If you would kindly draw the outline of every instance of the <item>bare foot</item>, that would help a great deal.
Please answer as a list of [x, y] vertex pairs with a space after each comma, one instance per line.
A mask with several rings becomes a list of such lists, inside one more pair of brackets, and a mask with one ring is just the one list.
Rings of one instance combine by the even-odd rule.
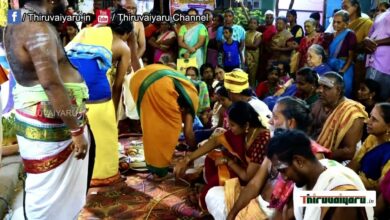
[[159, 177], [159, 176], [155, 174], [151, 174], [147, 176], [147, 179], [153, 182], [161, 182], [165, 180], [173, 178], [175, 176], [171, 173], [168, 173], [168, 174], [162, 177]]

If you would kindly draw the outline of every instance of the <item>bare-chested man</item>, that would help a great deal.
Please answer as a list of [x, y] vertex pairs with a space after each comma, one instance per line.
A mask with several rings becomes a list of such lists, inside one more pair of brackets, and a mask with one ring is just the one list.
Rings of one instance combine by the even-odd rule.
[[[70, 63], [67, 58], [55, 28], [50, 24], [45, 22], [37, 22], [26, 20], [19, 24], [8, 26], [5, 31], [4, 43], [10, 66], [17, 82], [14, 92], [17, 138], [27, 177], [25, 184], [25, 215], [29, 219], [75, 219], [85, 203], [87, 183], [88, 160], [83, 160], [88, 153], [88, 132], [85, 128], [85, 105], [84, 100], [88, 98], [88, 90], [82, 78], [78, 72]], [[57, 7], [64, 9], [64, 3], [60, 0], [26, 0], [21, 13], [49, 14]]]
[[[134, 61], [135, 57], [132, 56], [132, 61], [133, 70], [135, 71], [138, 69], [133, 65], [136, 61], [140, 62], [140, 57], [141, 59], [146, 49], [146, 44], [144, 27], [142, 21], [137, 21], [139, 22], [133, 22], [134, 28], [134, 36], [130, 36], [128, 40], [128, 44], [130, 48], [136, 52], [136, 58], [138, 58]], [[136, 0], [126, 0], [122, 2], [122, 6], [132, 15], [136, 15], [137, 13], [137, 5], [135, 1]], [[136, 42], [135, 44], [135, 48], [133, 49], [134, 45], [134, 41]]]
[[[145, 34], [144, 27], [142, 22], [133, 22], [134, 29], [127, 40], [128, 45], [131, 51], [131, 63], [132, 71], [135, 72], [143, 66], [141, 58], [145, 51], [146, 46], [145, 39]], [[118, 119], [124, 119], [125, 114], [130, 119], [138, 120], [139, 118], [138, 114], [136, 110], [136, 105], [132, 96], [130, 92], [130, 87], [129, 89], [130, 81], [132, 75], [128, 74], [125, 78], [125, 82], [123, 85], [123, 101], [125, 108], [121, 111], [118, 112]], [[122, 7], [126, 9], [128, 13], [132, 15], [136, 15], [137, 9], [137, 5], [135, 0], [124, 0], [120, 3], [122, 3]], [[139, 124], [136, 126], [139, 127]]]

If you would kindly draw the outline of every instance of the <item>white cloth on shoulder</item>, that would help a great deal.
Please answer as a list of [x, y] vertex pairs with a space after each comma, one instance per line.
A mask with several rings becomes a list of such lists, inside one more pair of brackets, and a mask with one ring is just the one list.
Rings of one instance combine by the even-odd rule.
[[[336, 161], [325, 159], [319, 161], [327, 168], [319, 177], [315, 185], [311, 191], [330, 191], [334, 189], [339, 186], [346, 185], [352, 185], [356, 187], [359, 191], [366, 191], [363, 183], [358, 175], [351, 169], [346, 167]], [[319, 220], [321, 216], [321, 207], [305, 207], [305, 213], [304, 211], [304, 207], [300, 207], [294, 206], [294, 215], [296, 220]], [[299, 188], [294, 185], [294, 192], [293, 194], [294, 202], [299, 200], [298, 193], [300, 191], [305, 191], [306, 187]], [[365, 207], [368, 219], [371, 220], [373, 219], [373, 207]]]

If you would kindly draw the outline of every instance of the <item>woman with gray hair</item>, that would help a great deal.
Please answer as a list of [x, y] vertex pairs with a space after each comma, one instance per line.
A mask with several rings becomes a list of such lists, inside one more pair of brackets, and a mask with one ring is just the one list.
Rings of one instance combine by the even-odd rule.
[[306, 61], [309, 67], [316, 71], [320, 76], [327, 72], [332, 71], [331, 67], [327, 64], [327, 60], [328, 58], [326, 53], [324, 49], [321, 45], [316, 44], [312, 44], [309, 48], [307, 52], [307, 59]]
[[305, 31], [306, 35], [301, 41], [298, 48], [299, 57], [298, 61], [299, 59], [298, 69], [303, 68], [301, 67], [307, 66], [307, 54], [308, 50], [311, 45], [316, 44], [322, 45], [324, 43], [324, 39], [323, 34], [319, 33], [316, 32], [316, 22], [314, 19], [310, 18], [311, 19], [306, 20], [304, 24]]
[[340, 10], [334, 14], [333, 25], [335, 32], [333, 35], [333, 38], [329, 46], [329, 56], [328, 63], [331, 68], [338, 73], [343, 76], [345, 85], [345, 93], [346, 97], [351, 98], [352, 96], [352, 90], [354, 71], [353, 59], [354, 55], [354, 49], [356, 48], [357, 42], [356, 36], [353, 31], [347, 28], [349, 20], [349, 13], [344, 10]]

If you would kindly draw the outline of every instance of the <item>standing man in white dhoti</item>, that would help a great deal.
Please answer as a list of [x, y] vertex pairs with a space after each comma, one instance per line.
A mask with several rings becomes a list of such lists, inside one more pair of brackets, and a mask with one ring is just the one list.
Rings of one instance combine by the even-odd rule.
[[[130, 81], [134, 72], [143, 67], [142, 57], [146, 49], [146, 43], [144, 27], [143, 23], [140, 21], [136, 21], [132, 23], [134, 27], [133, 33], [127, 40], [128, 45], [131, 50], [132, 54], [131, 59], [132, 72], [125, 77], [123, 89], [123, 96], [124, 100], [123, 101], [126, 108], [125, 113], [127, 117], [133, 120], [139, 120], [139, 116], [136, 110], [136, 105], [132, 96], [130, 92]], [[122, 7], [126, 9], [130, 15], [137, 15], [137, 4], [136, 0], [122, 0]]]
[[[141, 67], [142, 65], [142, 59], [141, 59], [146, 49], [146, 43], [144, 27], [143, 23], [140, 21], [134, 21], [133, 24], [134, 28], [135, 42], [136, 47], [135, 49], [135, 53], [137, 57], [137, 61], [138, 59], [140, 62]], [[122, 0], [122, 7], [126, 9], [130, 15], [136, 15], [137, 13], [137, 5], [136, 0]], [[134, 39], [129, 38], [128, 42], [130, 48], [130, 45]], [[137, 67], [136, 69], [135, 67], [134, 72], [137, 71]]]
[[[27, 19], [18, 24], [8, 25], [5, 30], [4, 46], [9, 64], [17, 82], [13, 92], [15, 101], [16, 117], [15, 124], [20, 152], [27, 175], [25, 186], [25, 197], [24, 212], [26, 219], [35, 219], [62, 220], [77, 219], [78, 215], [85, 203], [86, 199], [88, 164], [88, 160], [84, 159], [88, 155], [89, 141], [88, 129], [85, 128], [85, 101], [88, 97], [88, 90], [78, 71], [69, 63], [55, 28], [50, 23], [30, 21], [27, 16]], [[64, 3], [60, 0], [26, 0], [22, 10], [22, 18], [25, 13], [40, 14], [48, 14], [60, 8], [64, 8]]]

